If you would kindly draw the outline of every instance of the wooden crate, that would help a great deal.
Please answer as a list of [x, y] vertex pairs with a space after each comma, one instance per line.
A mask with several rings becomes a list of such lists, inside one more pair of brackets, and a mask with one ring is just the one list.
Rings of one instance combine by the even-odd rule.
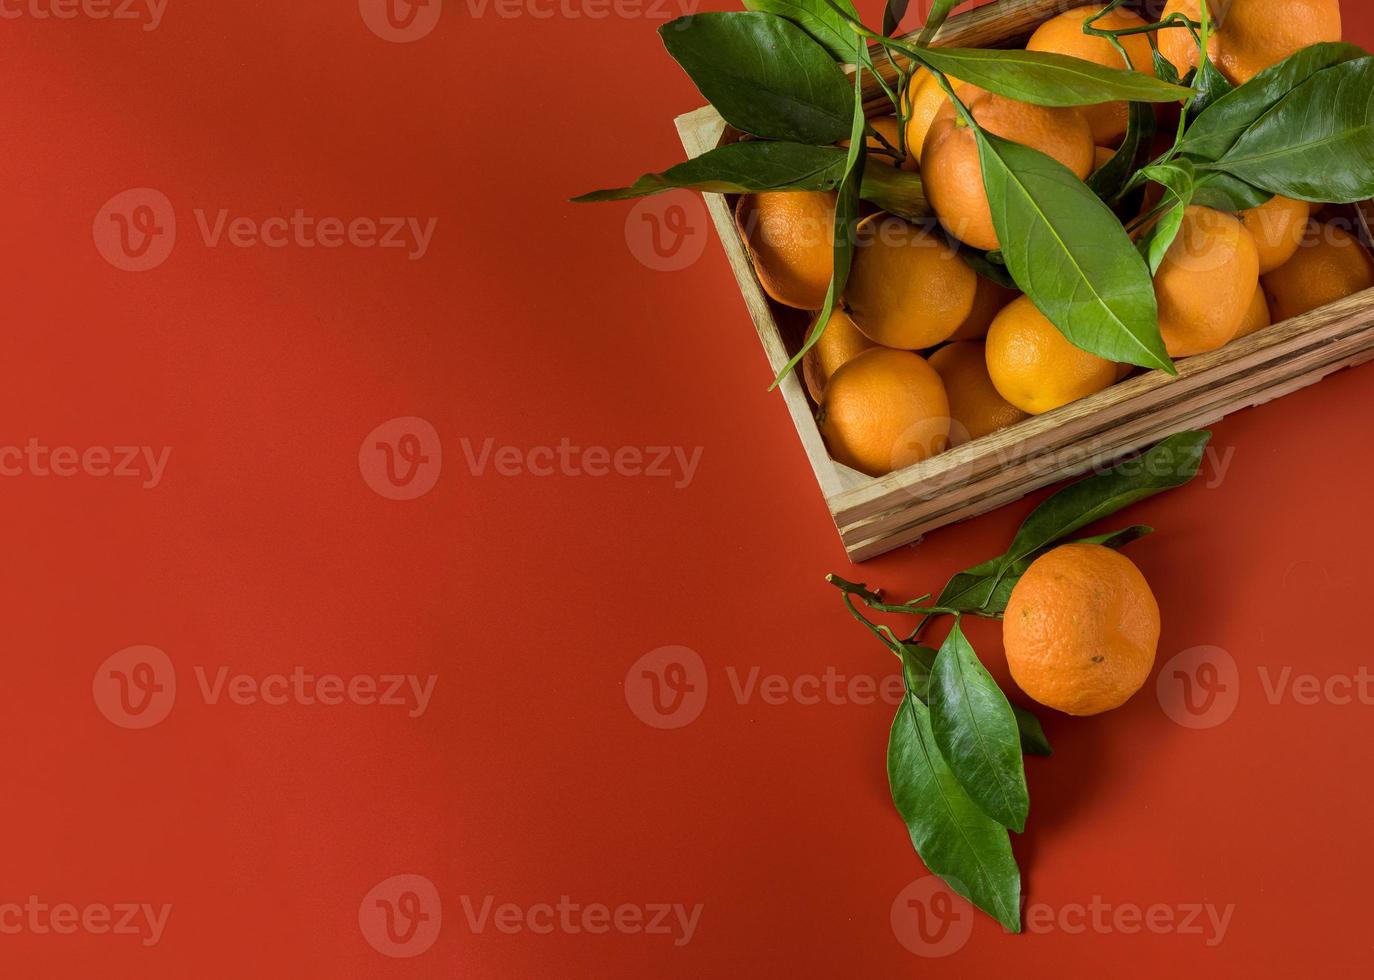
[[[850, 559], [858, 562], [920, 539], [928, 531], [992, 510], [1039, 488], [1104, 464], [1177, 432], [1205, 426], [1238, 409], [1261, 404], [1311, 384], [1341, 368], [1374, 359], [1374, 289], [1260, 331], [1210, 353], [1179, 360], [1176, 379], [1158, 370], [1138, 375], [1101, 392], [877, 479], [832, 461], [821, 439], [799, 372], [792, 372], [779, 388]], [[708, 193], [705, 199], [774, 374], [799, 347], [809, 315], [773, 303], [762, 291], [735, 225], [731, 198]], [[1064, 0], [1004, 0], [949, 19], [935, 39], [937, 46], [1004, 47], [1021, 45], [1038, 24], [1067, 8]], [[738, 136], [709, 105], [675, 120], [687, 154], [693, 158]], [[1367, 238], [1374, 210], [1365, 205], [1357, 210]], [[869, 109], [891, 109], [880, 92], [875, 92]]]

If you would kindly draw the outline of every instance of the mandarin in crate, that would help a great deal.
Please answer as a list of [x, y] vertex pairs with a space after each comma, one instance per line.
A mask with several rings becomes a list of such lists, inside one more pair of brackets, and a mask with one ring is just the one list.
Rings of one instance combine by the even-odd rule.
[[1012, 590], [1003, 619], [1003, 641], [1010, 674], [1019, 687], [1036, 702], [1078, 717], [1097, 714], [1120, 706], [1143, 686], [1153, 667], [1161, 628], [1159, 606], [1143, 574], [1126, 556], [1100, 544], [1072, 543], [1056, 547], [1033, 562]]
[[985, 350], [989, 375], [997, 391], [1008, 403], [1029, 414], [1040, 414], [1108, 388], [1117, 378], [1116, 364], [1074, 346], [1035, 306], [1029, 297], [1022, 296], [1003, 309], [994, 320], [988, 333]]
[[985, 337], [995, 316], [1013, 300], [1022, 294], [1016, 290], [1007, 288], [984, 276], [978, 275], [972, 311], [969, 315], [950, 337], [951, 341], [973, 340]]
[[873, 342], [889, 347], [914, 350], [931, 347], [949, 338], [968, 318], [974, 305], [978, 277], [943, 237], [891, 215], [875, 215], [860, 224], [851, 269], [843, 298], [856, 326]]
[[1374, 286], [1374, 261], [1357, 238], [1338, 226], [1313, 221], [1309, 223], [1303, 243], [1289, 261], [1263, 278], [1263, 286], [1274, 321], [1279, 322], [1300, 315], [1357, 292]]
[[[976, 248], [987, 250], [1000, 248], [983, 180], [978, 145], [974, 130], [958, 119], [954, 106], [947, 102], [938, 112], [928, 134], [922, 157], [922, 174], [929, 201], [943, 226], [956, 238]], [[1081, 179], [1093, 172], [1095, 149], [1089, 124], [1078, 109], [1039, 106], [1000, 96], [969, 85], [959, 94], [974, 118], [986, 131], [1040, 151], [1060, 162]]]
[[1260, 275], [1267, 274], [1287, 262], [1294, 255], [1302, 241], [1311, 212], [1311, 204], [1276, 195], [1269, 202], [1237, 214], [1253, 238], [1258, 251]]
[[957, 446], [1000, 430], [1024, 419], [1028, 415], [1009, 403], [999, 394], [988, 373], [984, 343], [977, 341], [960, 341], [942, 347], [930, 356], [929, 363], [939, 374], [944, 383], [950, 408], [950, 446]]
[[[920, 68], [912, 76], [911, 82], [903, 94], [903, 103], [910, 106], [906, 133], [908, 156], [919, 164], [922, 158], [923, 148], [930, 128], [940, 110], [949, 103], [948, 97], [928, 69]], [[951, 86], [957, 94], [965, 87], [963, 82], [950, 77]]]
[[[1084, 21], [1105, 9], [1105, 5], [1090, 5], [1061, 13], [1045, 22], [1037, 29], [1026, 44], [1026, 50], [1061, 54], [1096, 63], [1105, 67], [1124, 70], [1127, 66], [1119, 51], [1105, 38], [1084, 33]], [[1128, 107], [1124, 101], [1082, 106], [1080, 110], [1088, 122], [1096, 143], [1104, 147], [1119, 144], [1127, 129]], [[1153, 75], [1153, 54], [1148, 38], [1143, 34], [1120, 36], [1120, 42], [1126, 50], [1132, 69]], [[1119, 30], [1146, 26], [1146, 22], [1134, 13], [1119, 8], [1095, 21], [1093, 27], [1105, 30]]]
[[1237, 340], [1270, 325], [1272, 320], [1267, 300], [1262, 287], [1258, 286], [1239, 328], [1232, 339]]
[[[1207, 5], [1216, 25], [1208, 47], [1209, 57], [1233, 85], [1241, 85], [1260, 72], [1304, 48], [1317, 43], [1342, 40], [1342, 22], [1339, 0], [1214, 0]], [[1157, 32], [1159, 51], [1183, 75], [1199, 64], [1199, 45], [1188, 28], [1172, 27]], [[1160, 19], [1181, 13], [1196, 23], [1201, 21], [1201, 0], [1168, 0]]]
[[[877, 346], [857, 329], [852, 320], [843, 310], [835, 309], [818, 341], [806, 354], [803, 361], [803, 379], [812, 398], [819, 403], [828, 380], [840, 366], [865, 351]], [[809, 336], [814, 326], [814, 319], [805, 334]]]
[[923, 357], [909, 351], [875, 348], [848, 361], [836, 371], [825, 388], [817, 418], [820, 432], [833, 459], [871, 476], [880, 476], [933, 456], [946, 448], [949, 434], [949, 405], [942, 379]]
[[1218, 349], [1234, 337], [1251, 303], [1259, 277], [1259, 254], [1252, 237], [1237, 217], [1197, 205], [1187, 207], [1180, 230], [1159, 267], [1154, 280], [1161, 332], [1170, 357], [1185, 357]]
[[805, 191], [780, 191], [740, 195], [735, 210], [736, 224], [763, 289], [775, 301], [795, 308], [815, 310], [823, 306], [833, 270], [834, 225], [836, 199], [834, 193]]

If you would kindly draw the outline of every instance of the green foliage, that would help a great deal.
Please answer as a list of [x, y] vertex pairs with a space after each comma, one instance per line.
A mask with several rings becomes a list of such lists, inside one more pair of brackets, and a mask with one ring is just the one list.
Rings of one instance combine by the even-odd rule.
[[[887, 603], [879, 593], [832, 575], [827, 579], [840, 590], [847, 610], [901, 660], [906, 695], [895, 716], [889, 746], [888, 769], [893, 798], [923, 862], [961, 894], [1014, 930], [1020, 925], [1014, 910], [1020, 875], [1010, 854], [1006, 830], [1023, 830], [1029, 806], [1022, 754], [1049, 756], [1052, 751], [1039, 720], [1030, 711], [1010, 703], [976, 655], [959, 622], [964, 614], [1001, 617], [1016, 582], [1037, 557], [1069, 539], [1079, 530], [1135, 502], [1190, 480], [1197, 472], [1209, 432], [1183, 432], [1160, 442], [1146, 453], [1070, 485], [1045, 500], [1025, 519], [1006, 552], [953, 577], [933, 604], [926, 595], [904, 603]], [[872, 611], [922, 617], [915, 632], [905, 640], [859, 611], [855, 598]], [[1150, 527], [1136, 525], [1079, 541], [1117, 548], [1152, 532]], [[916, 640], [934, 616], [956, 618], [938, 653]]]
[[942, 756], [932, 729], [931, 710], [916, 697], [907, 695], [898, 709], [891, 728], [887, 759], [889, 785], [894, 805], [907, 825], [909, 837], [927, 868], [1013, 933], [1020, 931], [1020, 872], [1013, 855], [1007, 829], [989, 816], [971, 799]]
[[858, 19], [851, 0], [743, 0], [743, 6], [748, 10], [778, 15], [796, 24], [821, 45], [839, 63], [853, 62], [856, 48], [856, 34], [848, 27], [849, 19]]
[[1003, 256], [1014, 280], [1047, 318], [1076, 346], [1109, 360], [1174, 371], [1159, 332], [1156, 301], [1149, 270], [1116, 216], [1073, 172], [1043, 153], [979, 130], [978, 134], [984, 181]]
[[912, 48], [894, 43], [894, 47], [932, 69], [1000, 95], [1039, 105], [1062, 107], [1089, 105], [1115, 101], [1164, 102], [1177, 101], [1190, 93], [1187, 89], [1138, 72], [1110, 68], [1066, 55], [1009, 49]]
[[662, 26], [658, 31], [670, 55], [680, 64], [701, 92], [731, 126], [761, 138], [830, 145], [847, 137], [855, 103], [847, 78], [824, 47], [791, 21], [767, 12], [701, 13], [680, 18]]
[[645, 196], [676, 188], [683, 188], [716, 193], [738, 193], [783, 190], [829, 191], [837, 187], [845, 174], [847, 155], [844, 149], [785, 142], [747, 141], [727, 144], [672, 167], [662, 173], [646, 174], [627, 187], [590, 192], [573, 199], [577, 203], [628, 199]]
[[1017, 720], [1004, 694], [976, 656], [956, 620], [938, 654], [931, 675], [929, 693], [932, 728], [939, 750], [963, 788], [985, 813], [1007, 828], [1023, 832], [1029, 805]]
[[1233, 146], [1209, 167], [1227, 173], [1265, 191], [1313, 203], [1352, 203], [1374, 197], [1374, 59], [1365, 57], [1318, 71], [1280, 100], [1241, 134]]

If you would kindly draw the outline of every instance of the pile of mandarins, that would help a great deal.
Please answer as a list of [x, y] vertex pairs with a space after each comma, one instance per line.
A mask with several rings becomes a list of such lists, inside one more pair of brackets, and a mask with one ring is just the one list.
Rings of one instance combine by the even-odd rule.
[[[974, 272], [942, 233], [881, 212], [863, 218], [843, 299], [802, 367], [826, 444], [835, 460], [872, 476], [882, 475], [1105, 389], [1131, 371], [1070, 344], [1026, 297]], [[1238, 215], [1193, 205], [1154, 279], [1161, 333], [1171, 358], [1206, 353], [1270, 325], [1374, 285], [1374, 262], [1356, 237], [1308, 203], [1279, 197]], [[909, 113], [904, 167], [920, 170], [927, 197], [946, 234], [978, 250], [999, 249], [983, 183], [975, 137], [929, 72], [920, 71], [903, 95]], [[735, 217], [764, 290], [777, 303], [812, 311], [822, 308], [832, 272], [834, 194], [783, 190], [740, 196]], [[1044, 152], [1084, 179], [1111, 156], [1128, 128], [1126, 103], [1059, 109], [1020, 102], [952, 80], [956, 92], [985, 130]], [[1236, 86], [1309, 44], [1342, 39], [1338, 0], [1233, 0], [1208, 49], [1215, 65]], [[1120, 55], [1105, 38], [1083, 34], [1083, 21], [1103, 7], [1086, 5], [1048, 20], [1026, 46], [1122, 68]], [[1158, 36], [1159, 51], [1183, 73], [1196, 66], [1199, 50], [1186, 30], [1163, 30]], [[1152, 49], [1145, 34], [1121, 36], [1136, 71], [1152, 72]], [[1097, 23], [1110, 30], [1145, 25], [1135, 14], [1117, 9]], [[898, 146], [896, 116], [870, 120], [891, 146]], [[1164, 12], [1200, 17], [1199, 0], [1170, 0]], [[1144, 209], [1152, 209], [1162, 189], [1152, 185]], [[884, 148], [874, 141], [871, 155], [883, 158]]]

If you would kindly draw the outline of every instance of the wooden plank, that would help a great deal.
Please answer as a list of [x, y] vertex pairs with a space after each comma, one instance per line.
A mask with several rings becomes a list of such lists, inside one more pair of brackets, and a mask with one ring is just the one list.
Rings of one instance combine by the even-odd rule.
[[[1182, 429], [1206, 426], [1236, 410], [1263, 403], [1314, 383], [1338, 369], [1374, 359], [1374, 294], [1374, 289], [1254, 334], [1215, 352], [1179, 361], [1179, 378], [1150, 371], [1099, 393], [886, 476], [871, 478], [831, 461], [815, 424], [812, 406], [795, 372], [779, 388], [850, 558], [859, 562], [916, 540], [929, 531], [995, 509], [1034, 490], [1117, 459]], [[941, 46], [996, 47], [1021, 43], [1039, 23], [1065, 9], [1061, 0], [1006, 0], [949, 18], [934, 42]], [[759, 283], [734, 222], [731, 199], [707, 193], [706, 203], [774, 374], [791, 358], [787, 334]], [[687, 154], [692, 157], [739, 137], [709, 105], [675, 120]], [[871, 81], [865, 93], [873, 98], [869, 113], [892, 111]], [[1368, 202], [1356, 209], [1366, 237], [1374, 210]], [[896, 73], [883, 59], [875, 59], [890, 85]]]

